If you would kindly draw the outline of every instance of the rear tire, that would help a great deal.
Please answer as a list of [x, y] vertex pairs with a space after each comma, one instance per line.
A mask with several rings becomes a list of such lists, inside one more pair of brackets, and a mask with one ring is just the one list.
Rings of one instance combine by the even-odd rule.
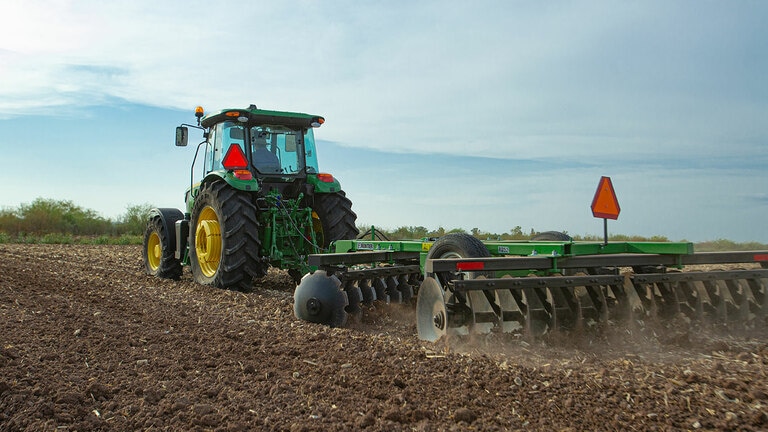
[[314, 196], [313, 215], [314, 227], [317, 243], [323, 250], [327, 249], [331, 242], [338, 240], [347, 240], [354, 239], [358, 236], [359, 232], [355, 225], [356, 221], [356, 215], [351, 208], [352, 204], [343, 191], [336, 192], [338, 193], [322, 194], [317, 194]]
[[260, 260], [259, 253], [261, 245], [259, 238], [259, 223], [257, 219], [257, 210], [250, 200], [250, 195], [232, 188], [221, 180], [202, 184], [194, 203], [190, 225], [190, 243], [189, 252], [193, 276], [196, 282], [220, 288], [248, 291], [252, 288], [253, 279], [266, 275], [267, 266]]
[[[143, 243], [143, 260], [147, 274], [161, 278], [174, 279], [179, 279], [182, 274], [182, 268], [181, 261], [175, 258], [174, 247], [171, 243], [171, 236], [167, 231], [160, 216], [156, 216], [149, 220], [145, 231]], [[169, 221], [172, 227], [175, 222], [175, 220]]]

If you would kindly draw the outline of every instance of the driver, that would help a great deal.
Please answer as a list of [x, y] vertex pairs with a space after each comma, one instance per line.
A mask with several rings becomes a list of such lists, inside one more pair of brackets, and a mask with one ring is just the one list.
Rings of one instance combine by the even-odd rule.
[[252, 141], [253, 145], [252, 157], [254, 166], [262, 173], [278, 173], [282, 172], [280, 162], [276, 155], [267, 148], [266, 133], [262, 132], [259, 135], [254, 137]]

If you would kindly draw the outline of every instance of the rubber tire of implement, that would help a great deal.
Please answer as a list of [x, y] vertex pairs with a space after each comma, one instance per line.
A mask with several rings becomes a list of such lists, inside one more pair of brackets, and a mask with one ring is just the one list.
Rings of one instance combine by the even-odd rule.
[[[260, 225], [257, 219], [257, 210], [251, 201], [251, 195], [232, 188], [221, 180], [202, 184], [194, 204], [190, 224], [190, 232], [189, 253], [192, 271], [195, 281], [201, 284], [221, 288], [248, 291], [252, 288], [253, 279], [266, 275], [266, 265], [260, 260], [259, 253], [261, 245], [259, 238]], [[212, 272], [210, 268], [207, 275], [202, 268], [198, 255], [198, 228], [200, 216], [205, 209], [212, 209], [215, 213], [220, 233], [220, 243], [215, 246], [220, 247], [220, 255], [218, 264]]]
[[[468, 296], [463, 293], [442, 292], [447, 288], [449, 281], [457, 279], [456, 272], [442, 272], [435, 274], [436, 278], [426, 278], [422, 284], [431, 284], [423, 293], [420, 287], [417, 299], [417, 328], [420, 338], [426, 338], [430, 339], [437, 338], [447, 330], [448, 319], [445, 311], [448, 305], [453, 305], [452, 310], [468, 310]], [[478, 239], [470, 235], [462, 233], [454, 233], [439, 237], [431, 247], [427, 255], [427, 259], [452, 258], [482, 258], [491, 256], [486, 246]], [[435, 314], [439, 308], [444, 316], [442, 329], [437, 330], [436, 326], [432, 324]], [[474, 279], [480, 276], [488, 276], [489, 272], [464, 272], [466, 279]], [[445, 304], [441, 306], [435, 305], [436, 297], [441, 297]], [[449, 319], [453, 321], [459, 316]], [[470, 325], [466, 321], [463, 325]], [[441, 295], [436, 295], [439, 290]]]
[[[486, 246], [478, 239], [468, 234], [460, 233], [452, 233], [441, 237], [432, 245], [427, 255], [427, 259], [450, 258], [475, 258], [490, 257], [491, 255]], [[468, 272], [468, 277], [473, 278], [482, 275], [486, 275], [486, 272]], [[444, 278], [447, 278], [451, 280], [455, 278], [453, 275], [440, 275]]]
[[[532, 237], [531, 241], [557, 241], [572, 242], [573, 238], [567, 234], [557, 231], [546, 231], [538, 234]], [[576, 275], [581, 273], [585, 274], [589, 274], [588, 270], [584, 268], [579, 268], [575, 269], [567, 269], [563, 271], [563, 275]]]
[[314, 197], [314, 204], [312, 208], [319, 218], [322, 232], [316, 232], [319, 245], [326, 250], [331, 242], [337, 240], [348, 240], [355, 239], [359, 232], [355, 225], [356, 221], [356, 214], [351, 210], [352, 202], [348, 199], [342, 190], [336, 193], [324, 194], [316, 194]]
[[[174, 279], [180, 279], [183, 270], [180, 260], [175, 258], [174, 250], [174, 245], [172, 245], [170, 236], [166, 229], [160, 216], [156, 216], [148, 221], [144, 235], [142, 256], [147, 274], [161, 278]], [[161, 255], [157, 263], [157, 267], [153, 267], [149, 254], [150, 238], [152, 242], [158, 242], [161, 249]], [[179, 211], [178, 219], [168, 221], [170, 226], [173, 226], [175, 222], [183, 217]]]
[[428, 251], [427, 259], [450, 258], [469, 258], [490, 257], [491, 255], [486, 246], [478, 239], [468, 234], [460, 233], [451, 233], [437, 239]]
[[573, 238], [567, 234], [561, 232], [555, 231], [545, 231], [547, 232], [542, 232], [532, 237], [531, 241], [573, 241]]

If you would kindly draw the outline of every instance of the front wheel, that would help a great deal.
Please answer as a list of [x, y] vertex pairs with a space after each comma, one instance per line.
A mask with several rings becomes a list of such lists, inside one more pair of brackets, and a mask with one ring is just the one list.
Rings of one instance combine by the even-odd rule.
[[193, 276], [196, 282], [221, 288], [247, 291], [251, 289], [253, 278], [265, 276], [267, 265], [260, 260], [259, 253], [261, 244], [259, 238], [259, 223], [257, 219], [257, 210], [251, 202], [248, 194], [234, 189], [223, 182], [210, 182], [202, 185], [194, 203], [191, 220], [190, 259]]

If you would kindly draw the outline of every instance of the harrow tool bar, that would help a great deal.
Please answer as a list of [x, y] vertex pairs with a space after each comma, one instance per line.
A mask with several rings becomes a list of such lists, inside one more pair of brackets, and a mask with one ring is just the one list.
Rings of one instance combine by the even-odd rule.
[[325, 254], [317, 254], [309, 255], [308, 260], [308, 265], [322, 268], [329, 267], [337, 267], [342, 268], [350, 265], [371, 264], [386, 262], [397, 262], [410, 261], [419, 259], [419, 254], [415, 252], [389, 251], [366, 251], [364, 252]]
[[630, 254], [574, 256], [497, 257], [462, 259], [429, 259], [425, 265], [425, 278], [420, 288], [417, 309], [417, 326], [420, 338], [432, 341], [447, 333], [487, 332], [492, 331], [519, 332], [531, 338], [556, 329], [574, 329], [614, 320], [630, 321], [635, 317], [650, 318], [673, 318], [682, 314], [692, 321], [749, 327], [765, 327], [768, 314], [768, 269], [716, 270], [679, 271], [681, 266], [744, 263], [760, 263], [764, 268], [768, 262], [768, 252], [731, 252], [682, 255]]

